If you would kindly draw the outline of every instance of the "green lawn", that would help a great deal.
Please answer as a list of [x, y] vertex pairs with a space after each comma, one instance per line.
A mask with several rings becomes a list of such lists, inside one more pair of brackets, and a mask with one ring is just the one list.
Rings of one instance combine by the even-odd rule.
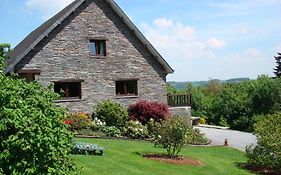
[[77, 165], [81, 170], [82, 175], [155, 175], [243, 175], [252, 174], [247, 171], [239, 168], [236, 164], [247, 162], [243, 152], [227, 147], [190, 147], [183, 149], [180, 153], [180, 155], [190, 157], [201, 161], [206, 165], [198, 167], [194, 167], [185, 165], [174, 165], [165, 163], [161, 163], [153, 160], [149, 160], [141, 157], [137, 153], [153, 152], [154, 153], [165, 153], [163, 149], [155, 148], [152, 143], [133, 141], [114, 140], [92, 139], [78, 139], [76, 141], [100, 144], [99, 145], [105, 147], [105, 154], [102, 156], [96, 156], [74, 155], [72, 157]]

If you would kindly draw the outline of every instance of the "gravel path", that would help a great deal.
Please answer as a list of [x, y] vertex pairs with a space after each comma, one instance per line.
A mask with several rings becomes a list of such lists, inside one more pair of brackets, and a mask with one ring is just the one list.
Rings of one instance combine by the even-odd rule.
[[224, 145], [224, 142], [226, 138], [228, 141], [228, 145], [231, 147], [236, 148], [240, 150], [245, 151], [245, 147], [252, 144], [256, 145], [256, 138], [253, 134], [244, 132], [237, 131], [226, 129], [224, 129], [210, 128], [197, 126], [193, 128], [196, 128], [200, 129], [201, 132], [205, 134], [206, 137], [212, 141], [213, 142], [209, 145]]

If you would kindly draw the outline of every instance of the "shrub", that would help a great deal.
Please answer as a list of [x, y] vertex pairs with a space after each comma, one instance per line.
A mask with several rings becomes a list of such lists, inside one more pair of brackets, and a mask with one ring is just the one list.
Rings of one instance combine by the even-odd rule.
[[146, 126], [142, 125], [139, 121], [128, 121], [123, 129], [123, 131], [124, 135], [130, 137], [134, 139], [140, 139], [148, 137], [149, 133], [148, 135], [148, 130]]
[[106, 125], [106, 123], [101, 121], [101, 120], [97, 118], [94, 118], [93, 122], [92, 120], [92, 129], [98, 131], [103, 129]]
[[143, 125], [147, 124], [150, 120], [151, 119], [152, 119], [157, 122], [160, 122], [168, 117], [170, 114], [169, 110], [167, 105], [163, 103], [152, 102], [148, 102], [148, 101], [143, 100], [131, 105], [130, 105], [128, 109], [129, 113], [129, 118], [132, 120], [136, 120], [140, 121]]
[[27, 83], [23, 80], [16, 79], [15, 77], [7, 77], [0, 74], [0, 168], [0, 172], [4, 174], [13, 174], [22, 175], [27, 174], [31, 175], [44, 174], [57, 174], [64, 175], [72, 174], [74, 170], [73, 164], [69, 157], [69, 154], [72, 148], [72, 144], [70, 143], [72, 136], [63, 123], [63, 118], [66, 113], [60, 108], [54, 106], [53, 102], [57, 97], [57, 95], [40, 86], [38, 83]]
[[161, 123], [155, 122], [151, 117], [150, 121], [146, 124], [146, 128], [147, 126], [149, 136], [153, 138], [153, 139], [158, 137], [159, 133], [159, 128], [161, 127]]
[[128, 113], [126, 109], [124, 107], [117, 103], [107, 100], [100, 103], [98, 103], [98, 104], [95, 111], [96, 115], [97, 118], [106, 123], [107, 126], [115, 126], [118, 128], [122, 128], [125, 124], [125, 123], [128, 118]]
[[186, 118], [177, 116], [176, 116], [164, 121], [159, 129], [159, 135], [155, 140], [155, 145], [164, 148], [167, 152], [169, 156], [173, 156], [178, 155], [178, 154], [183, 147], [187, 144], [192, 142], [192, 129], [188, 126]]
[[202, 117], [199, 119], [199, 124], [206, 124], [206, 119]]
[[197, 129], [193, 129], [192, 140], [191, 144], [198, 145], [204, 145], [209, 143], [208, 139], [204, 136], [205, 135], [201, 133], [200, 130], [196, 128]]
[[249, 159], [248, 163], [252, 165], [257, 166], [268, 168], [276, 168], [281, 170], [281, 112], [278, 113], [270, 116], [269, 116], [265, 119], [258, 122], [254, 125], [254, 132], [257, 137], [257, 144], [255, 147], [252, 145], [247, 147], [246, 150], [246, 154]]
[[102, 131], [108, 136], [111, 137], [121, 137], [122, 133], [120, 129], [114, 126], [107, 126], [105, 127], [104, 127]]
[[69, 115], [69, 116], [64, 119], [64, 123], [70, 126], [71, 130], [74, 131], [85, 129], [86, 129], [90, 128], [92, 124], [90, 118], [87, 113], [83, 112], [75, 112], [77, 113], [73, 113]]

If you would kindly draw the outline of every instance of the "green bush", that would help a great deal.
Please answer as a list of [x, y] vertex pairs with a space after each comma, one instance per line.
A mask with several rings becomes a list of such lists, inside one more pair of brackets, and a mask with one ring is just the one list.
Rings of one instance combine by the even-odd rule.
[[187, 122], [186, 118], [177, 116], [175, 116], [164, 121], [159, 129], [159, 134], [157, 138], [155, 140], [155, 145], [164, 148], [167, 152], [169, 156], [173, 156], [178, 155], [178, 154], [183, 147], [187, 144], [192, 142], [192, 130], [187, 123]]
[[114, 126], [108, 126], [104, 127], [102, 131], [108, 136], [111, 137], [121, 137], [122, 135], [122, 133], [120, 129]]
[[124, 129], [123, 127], [123, 131], [124, 135], [130, 137], [134, 139], [140, 139], [148, 137], [149, 133], [148, 135], [148, 130], [146, 126], [142, 125], [139, 121], [133, 121], [131, 120], [126, 123]]
[[53, 102], [57, 97], [55, 94], [43, 88], [37, 83], [27, 83], [23, 80], [16, 79], [15, 77], [7, 77], [0, 73], [0, 162], [1, 172], [4, 174], [10, 174], [23, 175], [27, 174], [31, 175], [46, 174], [53, 174], [66, 175], [74, 173], [75, 169], [72, 162], [69, 157], [72, 147], [71, 141], [72, 136], [63, 123], [63, 118], [66, 113], [64, 110], [54, 106]]
[[247, 147], [246, 150], [246, 154], [249, 159], [248, 163], [252, 165], [257, 166], [268, 168], [276, 168], [281, 170], [281, 112], [280, 111], [279, 113], [269, 116], [264, 120], [262, 120], [258, 122], [254, 125], [254, 132], [257, 137], [257, 144], [255, 147], [252, 145]]
[[73, 113], [68, 116], [64, 119], [64, 123], [70, 126], [70, 129], [73, 131], [78, 131], [83, 129], [87, 129], [91, 127], [92, 125], [91, 120], [87, 113], [83, 112], [75, 112], [77, 113]]
[[158, 137], [159, 133], [159, 128], [161, 127], [161, 123], [157, 122], [153, 119], [151, 118], [147, 124], [146, 125], [146, 126], [148, 130], [149, 137], [156, 138]]
[[124, 107], [117, 103], [108, 100], [100, 103], [99, 102], [95, 110], [95, 114], [97, 118], [106, 123], [107, 126], [115, 126], [118, 128], [122, 128], [125, 124], [125, 123], [128, 118], [128, 113], [126, 109]]
[[195, 128], [197, 129], [193, 129], [192, 138], [192, 142], [189, 144], [200, 145], [204, 145], [209, 143], [209, 140], [204, 136], [205, 135], [201, 133], [199, 129]]

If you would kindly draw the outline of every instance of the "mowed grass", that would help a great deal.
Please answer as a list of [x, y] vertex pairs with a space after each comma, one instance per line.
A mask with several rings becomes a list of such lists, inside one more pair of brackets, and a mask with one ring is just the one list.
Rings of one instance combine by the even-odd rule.
[[188, 147], [183, 149], [179, 155], [188, 157], [202, 161], [205, 165], [196, 167], [185, 165], [177, 165], [169, 164], [147, 159], [140, 156], [138, 153], [165, 153], [165, 150], [159, 148], [155, 148], [153, 144], [148, 142], [135, 141], [117, 140], [89, 139], [77, 139], [75, 141], [99, 144], [105, 148], [105, 152], [103, 156], [71, 155], [76, 165], [80, 170], [82, 175], [248, 175], [252, 173], [242, 169], [237, 165], [240, 163], [246, 163], [246, 158], [243, 152], [227, 147]]

